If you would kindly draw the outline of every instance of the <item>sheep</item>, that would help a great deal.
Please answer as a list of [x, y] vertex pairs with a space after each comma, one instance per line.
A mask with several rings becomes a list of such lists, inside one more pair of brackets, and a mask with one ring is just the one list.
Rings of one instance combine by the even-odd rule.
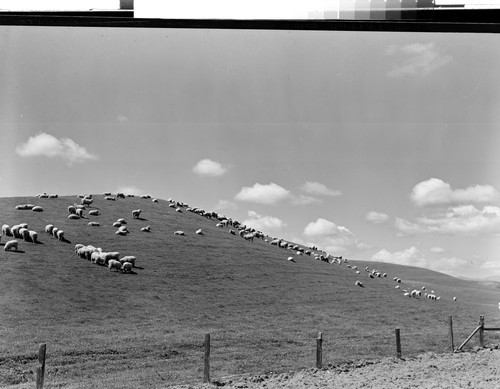
[[129, 233], [129, 231], [126, 226], [123, 225], [119, 227], [118, 230], [121, 231], [128, 233]]
[[76, 213], [79, 217], [83, 218], [83, 210], [82, 208], [78, 208], [77, 210], [76, 208]]
[[76, 214], [76, 207], [72, 205], [71, 205], [69, 206], [68, 207], [68, 213], [71, 214]]
[[34, 206], [32, 209], [32, 211], [37, 212], [43, 212], [43, 208], [40, 206]]
[[141, 231], [146, 232], [150, 232], [150, 226], [145, 227], [141, 228]]
[[82, 198], [81, 203], [81, 205], [91, 205], [93, 203], [93, 199], [89, 198]]
[[79, 218], [81, 217], [76, 214], [70, 214], [68, 215], [68, 219], [70, 219], [74, 220], [81, 219]]
[[37, 241], [37, 239], [38, 235], [36, 231], [30, 230], [29, 233], [30, 240], [34, 243], [38, 242]]
[[110, 196], [106, 196], [105, 199], [106, 200], [110, 201], [114, 201], [116, 200], [115, 197]]
[[57, 238], [57, 233], [59, 229], [56, 227], [55, 226], [52, 230], [52, 234], [54, 238]]
[[195, 233], [198, 235], [204, 235], [203, 231], [200, 229], [198, 229]]
[[132, 267], [133, 267], [131, 263], [129, 262], [124, 262], [121, 267], [121, 271], [124, 273], [131, 273], [132, 271]]
[[364, 287], [364, 286], [358, 279], [355, 283], [355, 286]]
[[104, 257], [106, 261], [107, 262], [112, 259], [119, 260], [120, 253], [118, 252], [109, 252], [105, 253], [102, 254], [105, 254]]
[[113, 225], [113, 227], [120, 227], [121, 225], [121, 223], [119, 222], [114, 222]]
[[453, 301], [457, 301], [457, 297], [453, 297]]
[[[103, 257], [103, 253], [97, 252], [96, 252], [92, 253], [91, 257], [91, 259], [93, 255], [93, 260], [92, 262], [97, 265], [101, 265], [106, 266], [106, 261], [104, 255]], [[94, 255], [94, 254], [96, 254], [98, 255]]]
[[90, 222], [86, 225], [91, 226], [100, 226], [100, 223], [98, 222]]
[[132, 264], [133, 267], [135, 267], [136, 256], [125, 256], [121, 258], [120, 257], [119, 262], [123, 264], [127, 262]]
[[17, 250], [18, 252], [18, 241], [16, 240], [11, 240], [7, 242], [6, 242], [4, 246], [4, 250], [7, 251], [12, 251], [14, 248], [16, 252]]
[[127, 232], [121, 230], [118, 230], [114, 233], [117, 235], [126, 236], [127, 234]]
[[294, 258], [291, 256], [290, 255], [287, 259], [288, 261], [295, 262]]
[[58, 194], [50, 194], [48, 197], [52, 199], [54, 198], [58, 198]]
[[175, 231], [174, 234], [175, 235], [179, 235], [183, 236], [186, 234], [182, 231], [178, 230], [179, 231]]
[[151, 200], [153, 201], [151, 202], [153, 202], [157, 203], [158, 201], [159, 200], [155, 198]]
[[111, 272], [112, 269], [116, 269], [116, 271], [122, 271], [122, 265], [119, 261], [112, 259], [111, 258], [108, 262], [108, 266]]
[[54, 225], [52, 224], [48, 224], [47, 226], [46, 224], [45, 231], [45, 232], [51, 234], [54, 227]]
[[137, 219], [137, 217], [138, 219], [141, 213], [141, 209], [135, 209], [137, 210], [133, 210], [132, 213], [133, 218]]
[[10, 227], [8, 226], [10, 225], [5, 224], [3, 225], [2, 226], [2, 235], [11, 236], [12, 236], [12, 232]]
[[253, 242], [254, 235], [252, 234], [246, 234], [243, 236], [245, 240], [251, 241]]
[[57, 233], [57, 237], [59, 241], [63, 241], [64, 239], [64, 231], [62, 230], [58, 230]]
[[81, 248], [85, 247], [85, 245], [81, 244], [76, 244], [75, 247], [75, 252], [76, 252]]
[[19, 231], [20, 238], [21, 236], [25, 241], [29, 241], [30, 240], [30, 236], [29, 231], [27, 228], [21, 228]]
[[230, 231], [229, 229], [229, 233], [233, 235], [236, 235], [236, 232], [235, 231], [231, 229]]
[[176, 210], [175, 211], [179, 213], [182, 213], [182, 210], [180, 208], [176, 208]]
[[125, 199], [125, 195], [122, 193], [117, 193], [116, 199], [117, 198], [121, 198]]
[[172, 203], [168, 205], [170, 206], [168, 207], [175, 208], [175, 204]]
[[90, 210], [89, 213], [89, 215], [93, 216], [97, 216], [99, 215], [99, 211], [97, 210]]
[[111, 196], [111, 192], [105, 192], [104, 191], [103, 196]]
[[118, 222], [122, 224], [127, 224], [126, 219], [122, 218], [118, 218], [120, 219], [117, 219], [117, 223]]

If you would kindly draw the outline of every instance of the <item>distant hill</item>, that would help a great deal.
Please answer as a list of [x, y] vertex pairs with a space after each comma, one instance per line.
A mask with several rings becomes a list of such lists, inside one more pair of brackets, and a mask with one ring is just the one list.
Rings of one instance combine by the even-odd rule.
[[[0, 386], [32, 381], [38, 344], [46, 341], [50, 357], [47, 380], [55, 385], [76, 388], [79, 381], [101, 388], [157, 387], [172, 383], [197, 381], [201, 375], [204, 333], [211, 333], [214, 348], [212, 352], [214, 374], [219, 376], [312, 366], [316, 333], [322, 331], [325, 341], [324, 359], [328, 362], [359, 358], [375, 358], [394, 353], [393, 336], [395, 328], [401, 328], [405, 354], [449, 350], [447, 321], [450, 314], [454, 316], [457, 339], [465, 338], [476, 325], [480, 314], [486, 315], [487, 321], [500, 321], [498, 288], [488, 285], [459, 279], [425, 269], [382, 263], [354, 261], [332, 264], [273, 245], [258, 237], [250, 241], [239, 236], [235, 226], [217, 227], [218, 220], [190, 212], [187, 205], [171, 207], [171, 201], [131, 197], [109, 201], [101, 194], [93, 194], [93, 204], [85, 210], [83, 219], [69, 220], [67, 207], [81, 201], [76, 195], [53, 198], [21, 197], [0, 199], [0, 224], [14, 225], [24, 222], [38, 233], [39, 243], [19, 242], [20, 253], [0, 250], [2, 269], [0, 273], [0, 326], [2, 333], [0, 348]], [[132, 274], [123, 274], [92, 263], [75, 255], [74, 245], [79, 243], [138, 257]], [[404, 290], [423, 289], [440, 297], [439, 301], [404, 297]], [[60, 241], [43, 231], [47, 223], [64, 230], [66, 241]], [[129, 235], [117, 236], [113, 224], [119, 218], [125, 218]], [[14, 209], [19, 204], [40, 205], [44, 212]], [[374, 268], [386, 273], [388, 277], [369, 277]], [[139, 220], [131, 217], [134, 209], [142, 209]], [[89, 216], [89, 210], [99, 210], [100, 216]], [[99, 227], [88, 226], [91, 221], [100, 223]], [[178, 230], [184, 231], [185, 236], [173, 235]], [[394, 281], [394, 276], [403, 279], [400, 284]], [[150, 225], [150, 233], [140, 230]], [[488, 339], [494, 340], [496, 335], [488, 333]], [[10, 238], [2, 236], [2, 245]], [[204, 235], [195, 234], [200, 228]]]

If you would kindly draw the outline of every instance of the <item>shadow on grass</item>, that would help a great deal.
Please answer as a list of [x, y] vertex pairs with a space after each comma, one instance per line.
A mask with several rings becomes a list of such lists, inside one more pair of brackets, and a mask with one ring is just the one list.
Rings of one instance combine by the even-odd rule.
[[71, 244], [71, 241], [67, 239], [64, 237], [59, 241], [66, 243]]
[[38, 241], [32, 242], [35, 244], [39, 244], [44, 245], [44, 243], [40, 241], [36, 240]]
[[147, 221], [148, 219], [143, 218], [139, 217], [135, 218], [133, 219], [135, 219], [143, 221]]
[[142, 270], [144, 270], [144, 268], [142, 267], [134, 266], [134, 268]]

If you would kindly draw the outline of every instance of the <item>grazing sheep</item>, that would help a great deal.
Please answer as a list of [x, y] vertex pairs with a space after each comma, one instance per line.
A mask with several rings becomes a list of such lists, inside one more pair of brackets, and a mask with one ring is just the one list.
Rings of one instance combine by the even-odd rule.
[[65, 240], [64, 239], [64, 231], [62, 230], [58, 230], [57, 233], [57, 237], [59, 241]]
[[14, 248], [16, 252], [17, 250], [18, 252], [18, 241], [14, 240], [9, 240], [11, 241], [6, 242], [4, 246], [4, 250], [7, 251], [12, 251]]
[[47, 226], [46, 224], [45, 231], [47, 233], [52, 234], [52, 229], [53, 231], [54, 225], [52, 224], [48, 224]]
[[88, 226], [100, 226], [100, 223], [98, 222], [90, 222], [89, 221]]
[[138, 210], [133, 210], [132, 213], [133, 218], [139, 218], [140, 212], [141, 214], [141, 209], [136, 209]]
[[122, 218], [118, 218], [120, 219], [117, 219], [117, 223], [118, 222], [122, 224], [127, 224], [126, 219]]
[[358, 279], [355, 283], [355, 286], [364, 287], [364, 286]]
[[43, 208], [40, 206], [34, 206], [32, 209], [32, 211], [37, 212], [43, 212]]
[[175, 204], [173, 203], [172, 203], [168, 205], [170, 206], [168, 207], [175, 208]]
[[453, 301], [457, 301], [457, 297], [453, 297]]
[[54, 238], [57, 238], [57, 233], [59, 229], [56, 227], [55, 226], [52, 230], [52, 234]]
[[5, 224], [3, 225], [2, 226], [2, 235], [11, 236], [12, 236], [12, 232], [9, 226], [10, 225]]
[[123, 225], [118, 228], [119, 231], [123, 231], [127, 233], [129, 233], [129, 231], [127, 227], [128, 226]]
[[29, 235], [31, 242], [36, 243], [37, 241], [37, 239], [38, 235], [36, 231], [30, 230], [29, 233]]
[[136, 257], [134, 256], [125, 256], [119, 259], [119, 260], [122, 264], [127, 262], [131, 263], [133, 267], [135, 267]]
[[83, 218], [83, 210], [82, 208], [78, 208], [77, 210], [76, 208], [76, 213], [79, 217]]
[[68, 219], [70, 219], [74, 220], [81, 219], [79, 218], [81, 217], [76, 214], [70, 214], [68, 215]]
[[75, 247], [75, 252], [76, 252], [81, 248], [85, 247], [85, 245], [81, 244], [76, 244]]
[[183, 231], [177, 230], [179, 231], [176, 231], [175, 230], [174, 235], [178, 235], [185, 236], [185, 233]]
[[156, 202], [157, 204], [158, 200], [159, 199], [154, 198], [153, 200], [152, 198], [152, 202]]
[[141, 231], [146, 232], [150, 232], [150, 226], [145, 227], [141, 228]]
[[117, 221], [118, 222], [114, 222], [113, 225], [113, 227], [120, 227], [121, 225], [121, 223]]
[[410, 293], [406, 292], [404, 294], [405, 297], [411, 297]]
[[93, 203], [93, 199], [89, 198], [82, 198], [81, 203], [81, 205], [91, 205]]
[[99, 215], [99, 211], [97, 210], [90, 210], [89, 213], [89, 215], [93, 216], [97, 216]]
[[287, 258], [288, 261], [295, 262], [293, 257], [291, 256]]
[[132, 267], [133, 267], [132, 263], [128, 262], [124, 262], [121, 267], [121, 271], [124, 273], [131, 273], [132, 271]]
[[111, 192], [105, 192], [104, 191], [103, 196], [111, 196]]
[[127, 234], [127, 232], [121, 230], [118, 230], [114, 233], [117, 235], [126, 236]]
[[116, 200], [115, 197], [110, 196], [106, 196], [105, 199], [106, 200], [110, 201], [114, 201]]
[[30, 239], [29, 230], [26, 228], [21, 228], [19, 231], [19, 233], [20, 237], [26, 241], [29, 241]]
[[117, 193], [117, 196], [115, 197], [125, 199], [125, 195], [122, 193]]
[[117, 271], [122, 271], [122, 265], [119, 261], [112, 259], [111, 258], [108, 262], [108, 266], [110, 270], [114, 269]]
[[198, 235], [204, 235], [203, 231], [200, 229], [198, 229], [195, 233]]
[[68, 213], [71, 214], [76, 214], [76, 207], [71, 205], [69, 206], [68, 207]]
[[180, 208], [176, 208], [176, 210], [174, 211], [181, 213], [182, 213], [182, 210]]
[[251, 241], [253, 242], [254, 235], [252, 234], [246, 234], [243, 236], [245, 240]]
[[229, 233], [233, 235], [236, 235], [236, 232], [235, 231], [231, 229], [230, 231], [229, 229]]

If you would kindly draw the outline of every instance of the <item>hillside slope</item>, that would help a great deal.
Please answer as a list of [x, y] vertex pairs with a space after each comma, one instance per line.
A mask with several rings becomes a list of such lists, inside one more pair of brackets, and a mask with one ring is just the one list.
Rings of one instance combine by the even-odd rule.
[[[316, 332], [322, 331], [325, 339], [325, 361], [378, 357], [392, 354], [394, 328], [401, 328], [405, 353], [447, 350], [447, 316], [453, 315], [458, 338], [465, 338], [474, 327], [480, 314], [486, 315], [488, 321], [498, 320], [498, 293], [493, 289], [423, 269], [369, 262], [359, 262], [360, 275], [345, 264], [331, 264], [272, 245], [259, 238], [252, 242], [228, 233], [229, 227], [216, 227], [216, 221], [190, 212], [184, 206], [179, 213], [164, 200], [156, 202], [136, 197], [108, 201], [101, 195], [94, 195], [94, 202], [81, 220], [69, 220], [67, 207], [80, 200], [75, 196], [64, 196], [54, 199], [41, 199], [34, 197], [0, 198], [0, 223], [12, 225], [24, 222], [38, 233], [40, 243], [19, 242], [20, 252], [0, 251], [2, 265], [0, 302], [2, 338], [0, 342], [0, 386], [32, 381], [38, 343], [47, 342], [49, 360], [46, 382], [71, 387], [152, 387], [202, 379], [203, 334], [212, 334], [212, 368], [215, 376], [306, 367], [313, 364]], [[76, 256], [73, 246], [79, 242], [104, 249], [138, 257], [133, 274], [114, 272]], [[401, 289], [419, 288], [425, 285], [442, 297], [439, 301], [405, 298]], [[63, 230], [67, 241], [61, 242], [42, 231], [50, 223]], [[126, 219], [130, 235], [118, 237], [112, 224], [121, 217]], [[43, 213], [15, 209], [16, 205], [27, 203], [43, 206]], [[388, 274], [386, 278], [369, 278], [366, 267], [379, 269]], [[133, 219], [131, 212], [139, 207], [142, 211], [139, 219]], [[395, 289], [395, 275], [403, 279], [400, 289]], [[101, 216], [88, 216], [89, 209], [98, 209]], [[99, 221], [100, 227], [88, 227], [88, 221]], [[141, 227], [151, 225], [151, 233], [141, 232]], [[174, 235], [175, 230], [184, 230], [185, 236]], [[354, 286], [356, 280], [361, 280], [365, 287]], [[205, 235], [194, 234], [200, 227]], [[286, 260], [292, 254], [295, 262]], [[487, 339], [497, 339], [493, 333]]]

